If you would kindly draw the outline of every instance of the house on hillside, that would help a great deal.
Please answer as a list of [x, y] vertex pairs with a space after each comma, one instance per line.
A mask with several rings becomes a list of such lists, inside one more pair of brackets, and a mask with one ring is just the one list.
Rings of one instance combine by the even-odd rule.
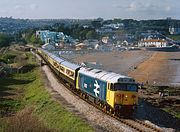
[[42, 42], [47, 43], [59, 43], [60, 41], [64, 41], [65, 43], [69, 43], [74, 42], [74, 39], [71, 37], [67, 35], [63, 35], [65, 34], [62, 32], [55, 32], [47, 30], [39, 30], [41, 31], [36, 31], [36, 37], [41, 39]]
[[114, 48], [110, 45], [98, 44], [96, 44], [94, 48], [96, 50], [102, 51], [106, 52], [114, 50], [112, 49]]
[[142, 39], [138, 42], [138, 46], [141, 47], [166, 47], [168, 45], [166, 40], [162, 39]]
[[87, 49], [87, 45], [84, 43], [80, 43], [76, 45], [75, 44], [76, 50], [78, 50]]
[[169, 33], [173, 35], [178, 34], [180, 34], [180, 28], [178, 27], [169, 27]]
[[112, 39], [108, 37], [102, 37], [101, 41], [103, 45], [104, 44], [109, 45], [109, 44], [112, 45], [113, 43]]

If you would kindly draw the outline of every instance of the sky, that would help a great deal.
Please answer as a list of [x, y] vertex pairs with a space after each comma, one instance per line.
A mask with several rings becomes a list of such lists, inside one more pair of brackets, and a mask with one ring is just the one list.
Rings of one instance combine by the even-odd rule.
[[66, 18], [73, 19], [92, 19], [100, 17], [104, 19], [110, 19], [119, 18], [123, 19], [127, 18], [140, 20], [145, 19], [163, 19], [169, 17], [176, 19], [180, 19], [180, 0], [0, 0], [0, 17], [26, 18], [33, 19], [62, 19]]

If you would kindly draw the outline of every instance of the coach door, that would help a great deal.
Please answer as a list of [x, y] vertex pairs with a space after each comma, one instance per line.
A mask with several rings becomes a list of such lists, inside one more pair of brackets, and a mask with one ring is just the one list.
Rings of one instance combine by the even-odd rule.
[[107, 83], [107, 92], [106, 101], [109, 102], [110, 100], [110, 90], [111, 84], [109, 83]]

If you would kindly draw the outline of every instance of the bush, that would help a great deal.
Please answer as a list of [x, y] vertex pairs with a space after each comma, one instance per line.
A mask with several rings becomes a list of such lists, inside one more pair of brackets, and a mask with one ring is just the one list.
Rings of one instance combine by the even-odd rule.
[[13, 54], [5, 54], [5, 56], [4, 54], [0, 60], [1, 61], [5, 63], [13, 63], [14, 62], [14, 58], [17, 56]]

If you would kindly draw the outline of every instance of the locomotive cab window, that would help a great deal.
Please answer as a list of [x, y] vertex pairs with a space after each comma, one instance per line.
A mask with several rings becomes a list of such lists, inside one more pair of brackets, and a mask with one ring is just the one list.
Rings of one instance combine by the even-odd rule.
[[115, 83], [112, 90], [115, 91], [121, 90], [122, 91], [132, 91], [137, 92], [138, 90], [138, 88], [136, 84], [125, 84]]
[[138, 89], [137, 85], [135, 85], [129, 84], [131, 85], [127, 85], [127, 90], [130, 91], [138, 91]]

